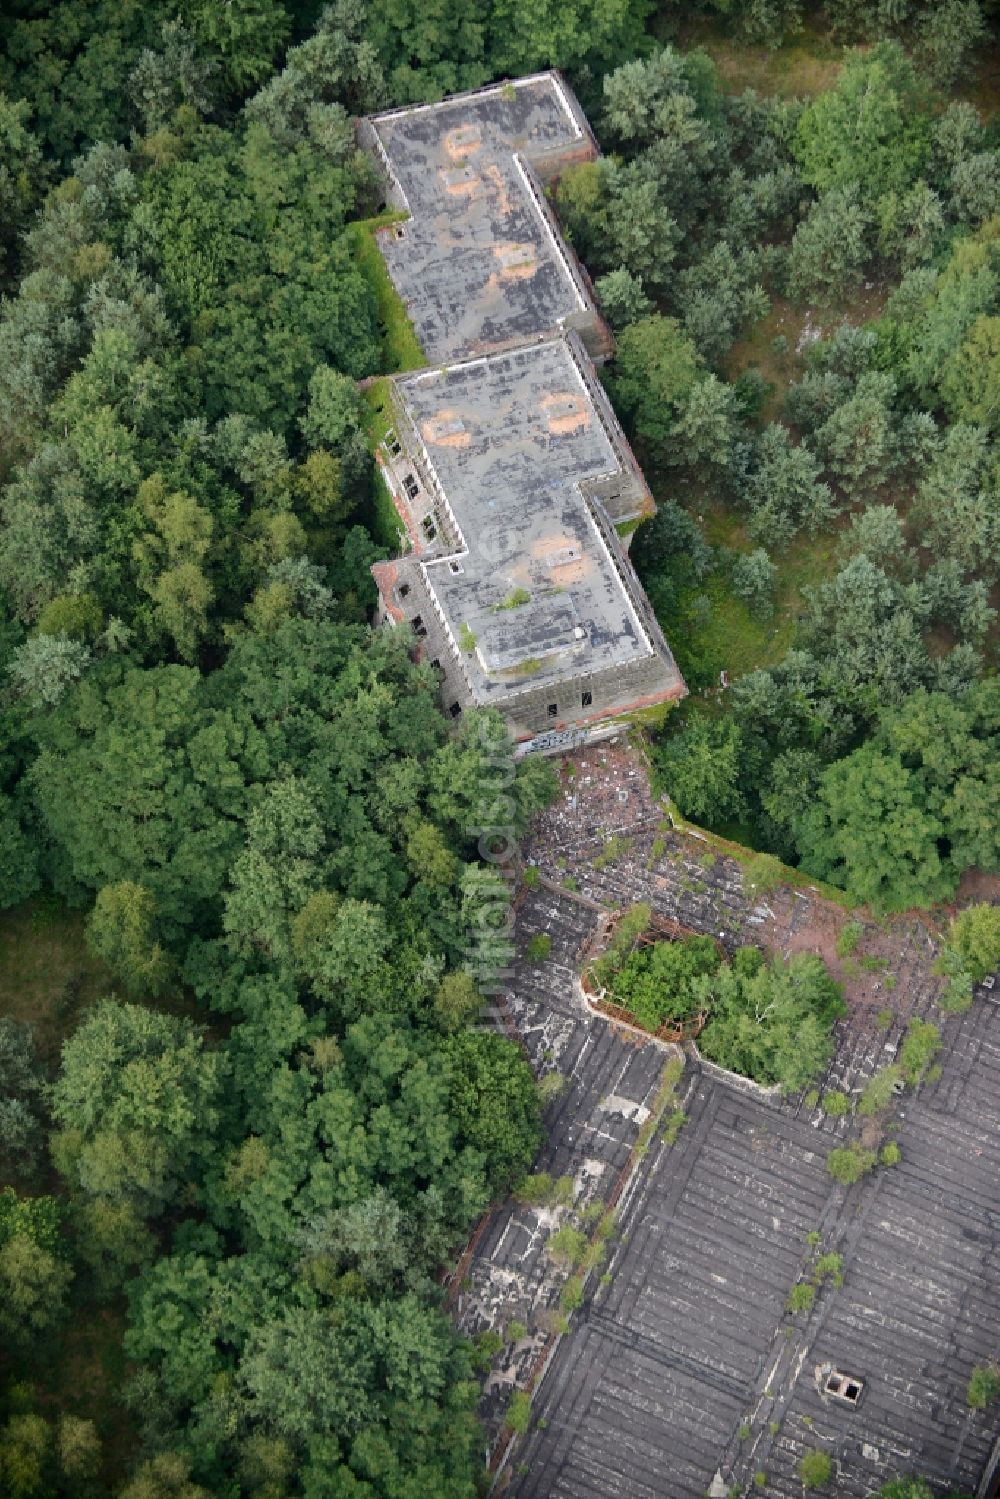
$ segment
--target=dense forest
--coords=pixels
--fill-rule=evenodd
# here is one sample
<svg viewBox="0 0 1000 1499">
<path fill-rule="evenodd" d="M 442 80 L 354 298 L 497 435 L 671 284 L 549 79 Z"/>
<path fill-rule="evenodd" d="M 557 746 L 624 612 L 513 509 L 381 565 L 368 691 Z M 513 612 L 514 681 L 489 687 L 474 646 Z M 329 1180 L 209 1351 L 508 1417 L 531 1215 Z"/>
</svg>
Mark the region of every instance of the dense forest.
<svg viewBox="0 0 1000 1499">
<path fill-rule="evenodd" d="M 540 1140 L 539 1095 L 519 1048 L 481 1023 L 467 934 L 486 932 L 486 962 L 502 963 L 507 884 L 479 854 L 484 801 L 504 793 L 516 830 L 553 794 L 554 769 L 534 759 L 514 770 L 500 724 L 473 713 L 453 735 L 436 707 L 434 673 L 370 627 L 370 561 L 383 554 L 360 380 L 394 368 L 367 227 L 380 191 L 354 140 L 350 116 L 554 64 L 568 70 L 607 154 L 564 175 L 553 201 L 619 338 L 607 383 L 660 502 L 632 551 L 693 694 L 651 737 L 652 763 L 681 810 L 890 909 L 949 898 L 963 872 L 1000 863 L 996 594 L 1000 524 L 1000 138 L 965 95 L 991 40 L 989 10 L 975 0 L 834 0 L 820 12 L 791 0 L 640 1 L 462 0 L 313 3 L 8 0 L 0 24 L 0 899 L 35 943 L 85 941 L 86 962 L 26 1022 L 0 1013 L 0 1494 L 69 1499 L 469 1499 L 479 1491 L 483 1441 L 474 1415 L 481 1354 L 451 1331 L 438 1274 L 485 1205 L 525 1173 Z M 757 93 L 730 86 L 734 48 L 791 65 L 805 40 L 830 71 L 822 86 Z"/>
</svg>

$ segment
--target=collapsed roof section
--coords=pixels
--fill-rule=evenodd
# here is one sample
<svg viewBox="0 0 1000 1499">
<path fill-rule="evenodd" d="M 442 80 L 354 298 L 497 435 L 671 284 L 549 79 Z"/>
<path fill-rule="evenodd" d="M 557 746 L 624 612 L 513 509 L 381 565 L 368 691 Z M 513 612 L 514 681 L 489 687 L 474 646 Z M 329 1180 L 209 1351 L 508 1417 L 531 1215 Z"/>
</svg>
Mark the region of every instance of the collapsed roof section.
<svg viewBox="0 0 1000 1499">
<path fill-rule="evenodd" d="M 428 105 L 392 111 L 361 122 L 358 137 L 383 169 L 387 202 L 411 217 L 379 230 L 379 243 L 393 282 L 408 310 L 421 344 L 431 361 L 448 361 L 563 329 L 579 331 L 593 358 L 607 357 L 613 343 L 595 307 L 589 281 L 561 235 L 545 199 L 542 185 L 573 163 L 593 159 L 598 149 L 580 108 L 558 73 L 548 72 Z"/>
</svg>

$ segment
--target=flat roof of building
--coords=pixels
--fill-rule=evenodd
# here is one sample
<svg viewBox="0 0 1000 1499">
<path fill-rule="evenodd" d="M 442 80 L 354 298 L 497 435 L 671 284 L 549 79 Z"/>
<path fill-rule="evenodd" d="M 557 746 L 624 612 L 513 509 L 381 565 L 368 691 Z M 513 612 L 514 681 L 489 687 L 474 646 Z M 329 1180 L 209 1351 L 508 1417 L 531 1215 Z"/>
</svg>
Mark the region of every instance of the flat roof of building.
<svg viewBox="0 0 1000 1499">
<path fill-rule="evenodd" d="M 587 310 L 589 303 L 580 278 L 550 220 L 525 161 L 579 144 L 594 150 L 587 126 L 557 75 L 545 73 L 429 105 L 393 111 L 370 119 L 376 148 L 412 218 L 380 234 L 380 245 L 391 275 L 429 360 L 436 363 L 558 328 L 567 316 Z"/>
<path fill-rule="evenodd" d="M 428 549 L 420 558 L 425 577 L 460 650 L 476 697 L 485 702 L 568 675 L 619 667 L 652 653 L 653 647 L 580 485 L 623 472 L 610 437 L 569 343 L 558 339 L 399 379 L 396 389 L 417 434 L 422 457 L 451 513 L 460 544 Z"/>
</svg>

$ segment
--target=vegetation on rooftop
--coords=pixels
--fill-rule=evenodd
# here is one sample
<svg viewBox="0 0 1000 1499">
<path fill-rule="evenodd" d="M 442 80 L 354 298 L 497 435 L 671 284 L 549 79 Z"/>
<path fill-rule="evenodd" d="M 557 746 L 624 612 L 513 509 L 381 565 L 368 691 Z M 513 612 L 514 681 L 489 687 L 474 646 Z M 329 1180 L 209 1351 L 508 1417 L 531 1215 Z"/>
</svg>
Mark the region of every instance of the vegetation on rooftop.
<svg viewBox="0 0 1000 1499">
<path fill-rule="evenodd" d="M 824 1072 L 832 1053 L 832 1026 L 844 1010 L 841 995 L 821 959 L 811 954 L 767 958 L 758 948 L 741 948 L 728 963 L 711 937 L 689 936 L 673 940 L 645 940 L 651 917 L 647 906 L 637 906 L 620 919 L 608 947 L 591 965 L 588 982 L 604 991 L 609 1001 L 629 1011 L 640 1025 L 650 1030 L 682 1030 L 698 1021 L 698 1047 L 709 1060 L 765 1085 L 779 1084 L 787 1091 L 799 1091 Z"/>
</svg>

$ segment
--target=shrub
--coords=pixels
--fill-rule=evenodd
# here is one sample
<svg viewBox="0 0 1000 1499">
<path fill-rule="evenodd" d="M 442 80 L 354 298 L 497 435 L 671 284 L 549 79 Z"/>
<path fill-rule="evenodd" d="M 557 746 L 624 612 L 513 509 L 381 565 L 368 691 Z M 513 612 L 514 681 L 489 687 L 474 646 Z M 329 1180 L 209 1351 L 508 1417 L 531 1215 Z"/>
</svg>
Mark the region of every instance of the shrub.
<svg viewBox="0 0 1000 1499">
<path fill-rule="evenodd" d="M 507 1409 L 505 1420 L 507 1428 L 517 1433 L 522 1433 L 526 1431 L 530 1423 L 531 1403 L 530 1396 L 522 1391 L 516 1391 L 512 1396 Z"/>
<path fill-rule="evenodd" d="M 535 866 L 529 866 L 524 869 L 522 877 L 525 887 L 529 889 L 534 889 L 538 887 L 540 883 L 541 875 L 540 870 Z"/>
<path fill-rule="evenodd" d="M 603 869 L 620 858 L 631 849 L 631 838 L 615 835 L 607 841 L 601 853 L 593 858 L 592 863 L 593 868 L 597 870 Z"/>
<path fill-rule="evenodd" d="M 815 1287 L 807 1282 L 798 1282 L 790 1291 L 786 1304 L 787 1309 L 794 1314 L 811 1310 L 815 1300 Z"/>
<path fill-rule="evenodd" d="M 829 1090 L 823 1096 L 822 1105 L 824 1113 L 831 1117 L 842 1117 L 850 1112 L 850 1100 L 847 1094 L 838 1090 Z"/>
<path fill-rule="evenodd" d="M 595 1230 L 597 1238 L 604 1243 L 613 1236 L 617 1225 L 617 1214 L 615 1208 L 610 1208 L 603 1211 Z"/>
<path fill-rule="evenodd" d="M 898 1066 L 888 1066 L 873 1076 L 865 1086 L 858 1105 L 858 1113 L 865 1117 L 872 1117 L 887 1107 L 896 1095 L 899 1086 L 903 1081 L 902 1069 Z"/>
<path fill-rule="evenodd" d="M 527 1335 L 528 1330 L 525 1324 L 516 1320 L 512 1320 L 507 1327 L 507 1335 L 508 1341 L 515 1343 L 524 1339 Z"/>
<path fill-rule="evenodd" d="M 512 1191 L 516 1201 L 525 1206 L 566 1206 L 572 1202 L 575 1191 L 574 1177 L 553 1178 L 549 1172 L 542 1172 L 524 1177 Z"/>
<path fill-rule="evenodd" d="M 924 1080 L 941 1045 L 940 1031 L 932 1023 L 915 1019 L 910 1022 L 899 1053 L 899 1064 L 908 1082 L 915 1086 Z"/>
<path fill-rule="evenodd" d="M 568 1086 L 568 1078 L 557 1071 L 551 1071 L 541 1078 L 538 1084 L 538 1093 L 540 1102 L 543 1108 L 563 1094 Z"/>
<path fill-rule="evenodd" d="M 1000 1371 L 995 1364 L 978 1364 L 969 1377 L 969 1384 L 966 1388 L 966 1399 L 975 1411 L 985 1411 L 1000 1395 Z"/>
<path fill-rule="evenodd" d="M 865 1149 L 856 1142 L 850 1145 L 832 1150 L 827 1157 L 827 1168 L 830 1175 L 837 1181 L 846 1185 L 852 1185 L 873 1168 L 876 1162 L 875 1152 Z"/>
<path fill-rule="evenodd" d="M 894 1018 L 895 1013 L 890 1007 L 886 1007 L 879 1011 L 875 1021 L 877 1030 L 882 1033 L 886 1032 L 891 1028 Z"/>
<path fill-rule="evenodd" d="M 687 1120 L 686 1110 L 678 1106 L 671 1113 L 667 1119 L 662 1131 L 662 1138 L 667 1146 L 673 1146 Z"/>
<path fill-rule="evenodd" d="M 756 855 L 746 863 L 743 873 L 744 883 L 755 895 L 770 893 L 783 881 L 784 871 L 781 861 L 771 854 L 762 853 Z"/>
<path fill-rule="evenodd" d="M 974 1369 L 968 1383 L 966 1395 L 968 1405 L 972 1408 L 980 1410 L 984 1409 L 1000 1395 L 1000 1372 L 994 1365 L 980 1365 Z"/>
<path fill-rule="evenodd" d="M 548 959 L 551 949 L 551 936 L 546 932 L 534 934 L 528 941 L 526 947 L 526 956 L 529 961 L 536 964 L 541 963 Z"/>
<path fill-rule="evenodd" d="M 972 1007 L 974 996 L 974 985 L 970 976 L 963 968 L 948 974 L 946 983 L 937 1001 L 938 1006 L 944 1013 L 965 1013 Z"/>
<path fill-rule="evenodd" d="M 580 1263 L 580 1269 L 585 1273 L 597 1269 L 604 1261 L 607 1251 L 607 1245 L 598 1238 L 589 1243 Z"/>
<path fill-rule="evenodd" d="M 862 922 L 856 920 L 850 920 L 842 927 L 836 939 L 836 952 L 842 958 L 849 956 L 854 953 L 863 935 L 864 930 Z"/>
<path fill-rule="evenodd" d="M 829 1482 L 832 1474 L 832 1460 L 826 1452 L 817 1450 L 804 1455 L 800 1461 L 798 1467 L 799 1475 L 804 1488 L 809 1489 L 821 1488 Z"/>
<path fill-rule="evenodd" d="M 478 1334 L 475 1339 L 475 1345 L 477 1353 L 484 1366 L 488 1366 L 491 1359 L 499 1352 L 503 1345 L 503 1340 L 498 1332 L 493 1329 L 486 1329 Z"/>
<path fill-rule="evenodd" d="M 565 1283 L 561 1290 L 559 1300 L 560 1306 L 564 1312 L 571 1312 L 577 1309 L 582 1305 L 584 1297 L 582 1282 L 578 1277 L 573 1277 Z"/>
<path fill-rule="evenodd" d="M 732 573 L 732 585 L 734 593 L 745 601 L 752 612 L 764 620 L 773 613 L 775 584 L 777 579 L 777 569 L 764 548 L 759 547 L 752 552 L 740 555 L 734 562 Z M 761 855 L 760 858 L 769 859 L 770 855 Z"/>
<path fill-rule="evenodd" d="M 499 610 L 509 610 L 516 609 L 530 602 L 531 598 L 531 593 L 521 587 L 514 587 L 495 608 Z"/>
<path fill-rule="evenodd" d="M 546 1247 L 551 1257 L 574 1266 L 580 1263 L 587 1250 L 588 1242 L 584 1232 L 569 1225 L 564 1225 L 551 1236 Z"/>
<path fill-rule="evenodd" d="M 827 1283 L 838 1288 L 843 1284 L 843 1258 L 839 1253 L 829 1252 L 819 1257 L 815 1265 L 813 1273 L 814 1281 L 818 1284 Z"/>
<path fill-rule="evenodd" d="M 1000 907 L 988 903 L 965 907 L 951 922 L 947 946 L 959 956 L 973 983 L 979 983 L 1000 966 Z"/>
<path fill-rule="evenodd" d="M 899 1164 L 902 1158 L 902 1153 L 899 1145 L 895 1142 L 890 1141 L 883 1146 L 880 1152 L 879 1159 L 881 1165 L 890 1167 Z"/>
</svg>

